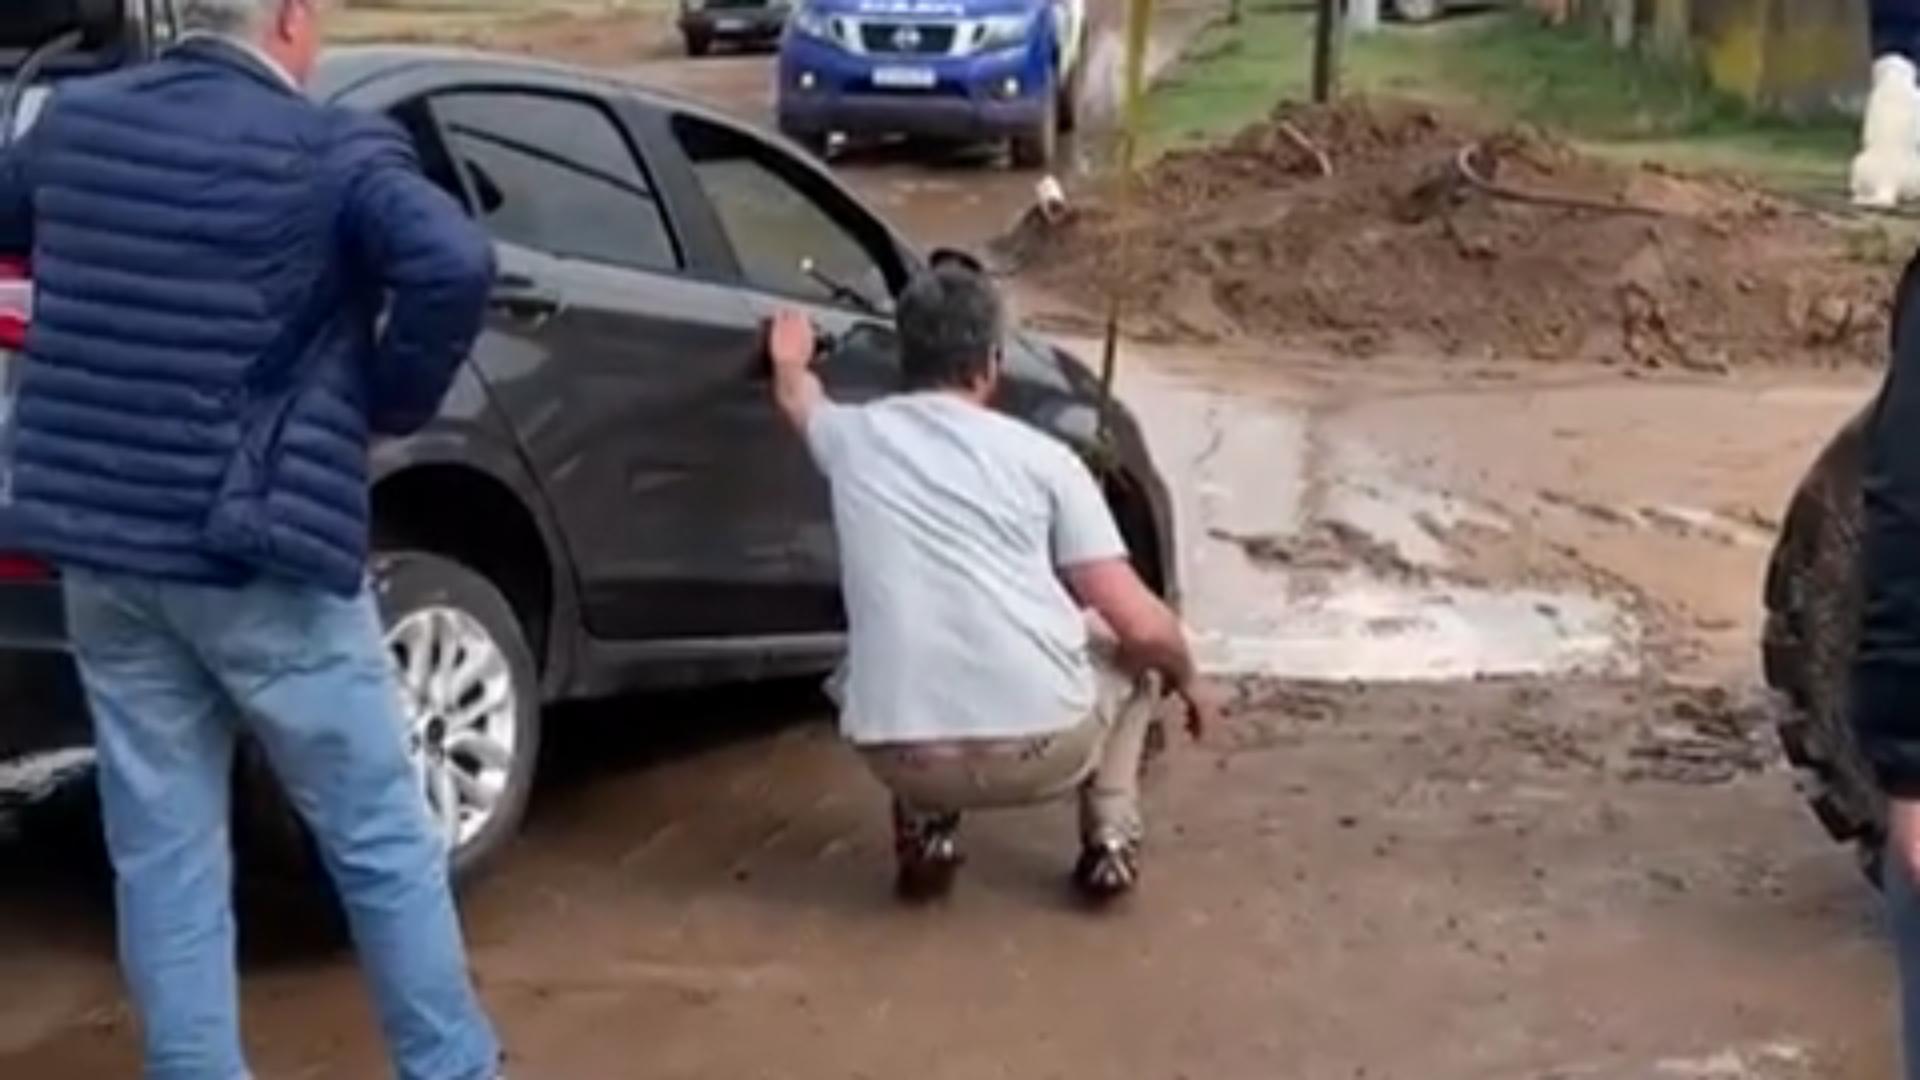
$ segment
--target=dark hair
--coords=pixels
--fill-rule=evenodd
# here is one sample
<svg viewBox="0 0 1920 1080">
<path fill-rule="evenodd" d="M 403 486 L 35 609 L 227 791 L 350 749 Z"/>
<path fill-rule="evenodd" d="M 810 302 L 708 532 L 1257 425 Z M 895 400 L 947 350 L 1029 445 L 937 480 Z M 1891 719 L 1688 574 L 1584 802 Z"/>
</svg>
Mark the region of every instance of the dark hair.
<svg viewBox="0 0 1920 1080">
<path fill-rule="evenodd" d="M 991 282 L 983 274 L 950 262 L 916 276 L 897 299 L 896 317 L 905 383 L 909 389 L 962 388 L 970 386 L 991 371 L 1001 346 L 1004 316 L 1002 303 Z"/>
</svg>

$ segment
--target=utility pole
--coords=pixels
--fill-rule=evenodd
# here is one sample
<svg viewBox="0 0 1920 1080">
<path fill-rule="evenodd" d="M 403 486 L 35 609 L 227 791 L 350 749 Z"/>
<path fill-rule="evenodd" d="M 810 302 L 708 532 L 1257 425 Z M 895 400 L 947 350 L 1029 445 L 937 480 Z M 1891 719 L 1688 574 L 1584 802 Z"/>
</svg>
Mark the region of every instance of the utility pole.
<svg viewBox="0 0 1920 1080">
<path fill-rule="evenodd" d="M 1311 88 L 1313 102 L 1323 104 L 1329 102 L 1333 96 L 1336 80 L 1335 70 L 1336 26 L 1339 16 L 1339 0 L 1317 0 Z"/>
<path fill-rule="evenodd" d="M 1146 85 L 1146 65 L 1155 0 L 1128 0 L 1123 79 L 1122 130 L 1118 148 L 1119 196 L 1122 222 L 1126 221 L 1136 182 L 1134 170 L 1138 152 L 1139 130 L 1143 121 Z M 1121 272 L 1120 281 L 1109 298 L 1099 375 L 1100 390 L 1096 445 L 1102 470 L 1112 461 L 1111 427 L 1114 383 L 1117 371 L 1119 337 L 1127 269 L 1132 255 L 1129 234 L 1123 231 L 1116 255 Z"/>
</svg>

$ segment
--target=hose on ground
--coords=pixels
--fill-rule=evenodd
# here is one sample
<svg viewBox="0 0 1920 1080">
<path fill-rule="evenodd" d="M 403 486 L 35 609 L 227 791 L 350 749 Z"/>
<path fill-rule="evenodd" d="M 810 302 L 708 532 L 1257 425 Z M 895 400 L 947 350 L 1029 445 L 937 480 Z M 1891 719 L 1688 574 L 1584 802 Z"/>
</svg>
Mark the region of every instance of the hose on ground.
<svg viewBox="0 0 1920 1080">
<path fill-rule="evenodd" d="M 1484 147 L 1483 143 L 1475 142 L 1463 146 L 1454 157 L 1454 168 L 1459 177 L 1472 188 L 1492 198 L 1528 205 L 1567 210 L 1664 218 L 1674 216 L 1670 211 L 1633 203 L 1616 203 L 1567 195 L 1530 191 L 1501 184 L 1484 175 L 1475 163 L 1475 157 Z"/>
</svg>

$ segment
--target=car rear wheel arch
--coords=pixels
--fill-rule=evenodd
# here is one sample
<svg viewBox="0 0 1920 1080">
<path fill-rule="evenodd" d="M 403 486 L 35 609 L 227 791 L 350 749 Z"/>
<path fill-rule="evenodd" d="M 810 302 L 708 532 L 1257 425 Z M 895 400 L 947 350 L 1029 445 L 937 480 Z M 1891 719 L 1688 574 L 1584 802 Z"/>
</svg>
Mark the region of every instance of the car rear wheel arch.
<svg viewBox="0 0 1920 1080">
<path fill-rule="evenodd" d="M 373 489 L 373 541 L 376 551 L 411 550 L 435 554 L 470 568 L 498 589 L 512 608 L 540 670 L 544 673 L 554 661 L 553 644 L 566 638 L 556 632 L 561 580 L 556 571 L 556 560 L 532 510 L 510 485 L 482 470 L 463 465 L 435 463 L 414 466 L 383 478 Z"/>
<path fill-rule="evenodd" d="M 1136 479 L 1122 471 L 1107 476 L 1103 485 L 1107 501 L 1129 551 L 1131 560 L 1142 579 L 1156 595 L 1166 598 L 1171 594 L 1170 574 L 1165 562 L 1165 548 L 1145 487 Z"/>
</svg>

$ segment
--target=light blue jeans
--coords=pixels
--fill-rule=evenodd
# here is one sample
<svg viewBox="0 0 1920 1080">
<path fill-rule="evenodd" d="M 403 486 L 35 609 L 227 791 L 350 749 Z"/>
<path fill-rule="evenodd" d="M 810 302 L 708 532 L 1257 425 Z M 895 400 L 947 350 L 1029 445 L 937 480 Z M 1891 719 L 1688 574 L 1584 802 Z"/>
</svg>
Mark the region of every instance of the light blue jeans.
<svg viewBox="0 0 1920 1080">
<path fill-rule="evenodd" d="M 121 965 L 143 1027 L 147 1080 L 242 1080 L 249 1075 L 240 1044 L 228 796 L 237 736 L 243 731 L 257 740 L 313 836 L 344 905 L 398 1076 L 406 1080 L 483 1080 L 498 1072 L 499 1046 L 472 988 L 449 886 L 445 845 L 430 826 L 417 776 L 406 755 L 400 702 L 372 598 L 343 599 L 308 587 L 271 583 L 224 589 L 78 572 L 66 575 L 68 626 L 94 716 L 106 837 L 116 874 Z"/>
<path fill-rule="evenodd" d="M 1894 943 L 1900 984 L 1900 1015 L 1903 1076 L 1911 1080 L 1920 1080 L 1920 889 L 1890 849 L 1883 864 L 1881 875 L 1890 931 Z"/>
</svg>

